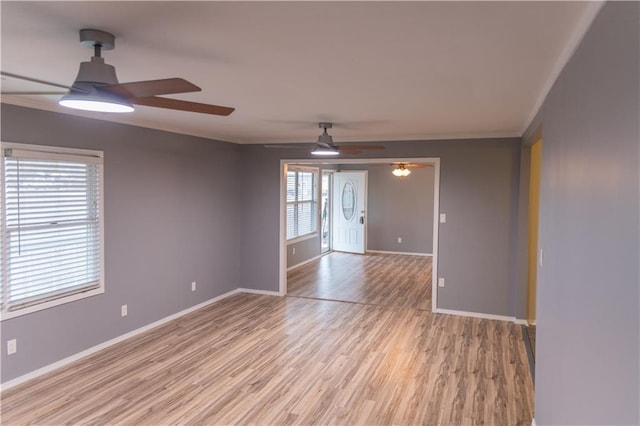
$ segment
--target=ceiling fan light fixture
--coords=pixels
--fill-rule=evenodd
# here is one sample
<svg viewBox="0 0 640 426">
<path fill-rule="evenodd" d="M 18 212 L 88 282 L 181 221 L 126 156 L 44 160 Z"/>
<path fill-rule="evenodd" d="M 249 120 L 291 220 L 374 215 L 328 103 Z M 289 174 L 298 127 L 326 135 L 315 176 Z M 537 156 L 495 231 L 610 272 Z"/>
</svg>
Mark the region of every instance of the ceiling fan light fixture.
<svg viewBox="0 0 640 426">
<path fill-rule="evenodd" d="M 81 42 L 92 43 L 96 51 L 90 62 L 82 62 L 71 90 L 58 101 L 59 105 L 70 108 L 87 111 L 113 113 L 125 113 L 134 111 L 133 106 L 124 98 L 108 92 L 99 90 L 99 86 L 117 85 L 118 81 L 114 66 L 105 63 L 104 59 L 100 56 L 100 52 L 103 47 L 101 43 L 86 38 L 92 36 L 97 39 L 97 35 L 114 37 L 109 34 L 94 30 L 81 30 L 81 37 Z M 111 43 L 108 48 L 113 48 L 113 39 Z M 85 34 L 82 31 L 94 32 Z"/>
<path fill-rule="evenodd" d="M 410 170 L 403 165 L 399 165 L 399 166 L 395 168 L 392 172 L 393 175 L 399 177 L 404 177 L 408 176 L 411 172 Z"/>
<path fill-rule="evenodd" d="M 339 155 L 339 152 L 337 148 L 333 147 L 316 146 L 311 152 L 311 154 L 321 156 L 332 156 Z"/>
<path fill-rule="evenodd" d="M 59 101 L 59 105 L 66 107 L 80 110 L 96 112 L 119 113 L 124 113 L 133 112 L 134 108 L 129 105 L 103 101 L 82 99 L 69 99 L 65 97 Z"/>
<path fill-rule="evenodd" d="M 326 122 L 320 122 L 319 127 L 323 130 L 322 134 L 318 137 L 317 145 L 311 152 L 311 154 L 319 156 L 332 156 L 339 155 L 339 151 L 337 147 L 333 144 L 333 140 L 332 136 L 328 134 L 327 129 L 332 128 L 332 123 Z"/>
<path fill-rule="evenodd" d="M 124 100 L 112 95 L 105 95 L 94 93 L 84 93 L 71 90 L 59 100 L 58 104 L 64 107 L 88 111 L 114 113 L 122 113 L 133 112 L 134 110 L 133 106 Z"/>
</svg>

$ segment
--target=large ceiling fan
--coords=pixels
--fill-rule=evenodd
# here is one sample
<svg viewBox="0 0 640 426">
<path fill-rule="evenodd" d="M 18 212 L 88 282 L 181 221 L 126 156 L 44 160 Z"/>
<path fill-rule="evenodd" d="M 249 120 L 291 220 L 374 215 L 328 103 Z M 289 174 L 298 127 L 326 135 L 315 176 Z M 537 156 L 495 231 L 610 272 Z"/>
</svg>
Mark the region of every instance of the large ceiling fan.
<svg viewBox="0 0 640 426">
<path fill-rule="evenodd" d="M 112 50 L 115 46 L 115 37 L 111 34 L 100 30 L 90 29 L 83 29 L 79 32 L 80 42 L 83 46 L 94 49 L 94 55 L 89 62 L 82 62 L 77 76 L 73 84 L 69 86 L 6 72 L 0 72 L 4 76 L 52 86 L 69 90 L 59 101 L 60 105 L 71 108 L 93 111 L 106 112 L 130 112 L 134 110 L 133 105 L 140 105 L 207 114 L 227 116 L 233 112 L 234 108 L 161 97 L 157 95 L 184 93 L 200 91 L 201 88 L 181 78 L 172 78 L 124 83 L 120 84 L 117 79 L 115 69 L 112 65 L 106 64 L 101 55 L 103 50 Z M 1 92 L 6 95 L 43 94 L 54 94 L 50 92 L 16 92 Z"/>
<path fill-rule="evenodd" d="M 329 122 L 320 122 L 318 127 L 324 130 L 318 138 L 311 152 L 313 155 L 326 156 L 331 156 L 338 155 L 342 153 L 347 154 L 358 154 L 365 150 L 384 150 L 385 146 L 371 145 L 336 145 L 333 141 L 332 136 L 328 134 L 327 129 L 333 128 L 333 123 Z M 268 148 L 299 148 L 306 145 L 301 145 L 264 145 Z"/>
</svg>

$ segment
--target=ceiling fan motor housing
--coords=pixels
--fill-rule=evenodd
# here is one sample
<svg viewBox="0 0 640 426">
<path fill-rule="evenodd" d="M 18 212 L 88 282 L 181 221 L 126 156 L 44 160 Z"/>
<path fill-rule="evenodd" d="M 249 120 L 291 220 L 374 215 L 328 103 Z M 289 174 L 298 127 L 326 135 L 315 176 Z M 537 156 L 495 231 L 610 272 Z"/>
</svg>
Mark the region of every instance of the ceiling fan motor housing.
<svg viewBox="0 0 640 426">
<path fill-rule="evenodd" d="M 100 55 L 101 50 L 112 50 L 115 46 L 115 37 L 111 34 L 100 30 L 90 29 L 83 29 L 79 31 L 80 42 L 84 47 L 95 49 L 95 56 L 92 57 L 90 62 L 82 62 L 73 86 L 83 89 L 90 89 L 90 87 L 83 87 L 85 83 L 89 83 L 93 86 L 98 85 L 112 85 L 119 84 L 114 66 L 105 63 L 104 59 Z"/>
<path fill-rule="evenodd" d="M 92 57 L 91 62 L 81 62 L 78 74 L 75 80 L 74 86 L 80 83 L 85 83 L 107 85 L 114 85 L 119 83 L 116 74 L 115 67 L 105 63 L 103 58 L 99 57 Z"/>
</svg>

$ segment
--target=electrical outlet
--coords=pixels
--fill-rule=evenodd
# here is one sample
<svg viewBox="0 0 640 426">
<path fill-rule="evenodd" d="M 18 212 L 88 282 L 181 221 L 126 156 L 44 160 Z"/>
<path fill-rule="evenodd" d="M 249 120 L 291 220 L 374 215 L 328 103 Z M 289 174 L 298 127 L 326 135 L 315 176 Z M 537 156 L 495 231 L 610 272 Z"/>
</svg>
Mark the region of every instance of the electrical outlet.
<svg viewBox="0 0 640 426">
<path fill-rule="evenodd" d="M 397 237 L 397 243 L 400 243 L 398 244 L 402 243 L 402 238 L 401 237 Z"/>
<path fill-rule="evenodd" d="M 444 287 L 445 285 L 445 279 L 443 278 L 438 278 L 438 287 Z"/>
<path fill-rule="evenodd" d="M 296 249 L 294 246 L 292 249 L 292 254 L 295 255 L 296 253 Z"/>
<path fill-rule="evenodd" d="M 128 312 L 128 309 L 126 304 L 121 306 L 121 316 L 123 317 L 127 316 Z"/>
<path fill-rule="evenodd" d="M 7 341 L 7 353 L 8 355 L 15 354 L 17 351 L 17 343 L 16 339 L 12 339 Z"/>
<path fill-rule="evenodd" d="M 191 291 L 196 291 L 196 281 L 193 281 L 191 284 Z"/>
</svg>

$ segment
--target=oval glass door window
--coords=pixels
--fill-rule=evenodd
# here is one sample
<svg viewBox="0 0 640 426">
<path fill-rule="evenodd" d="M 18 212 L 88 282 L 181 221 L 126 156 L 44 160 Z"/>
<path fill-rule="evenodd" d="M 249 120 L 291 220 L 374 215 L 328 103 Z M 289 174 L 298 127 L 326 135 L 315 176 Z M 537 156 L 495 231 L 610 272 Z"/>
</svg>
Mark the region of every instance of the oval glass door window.
<svg viewBox="0 0 640 426">
<path fill-rule="evenodd" d="M 356 208 L 356 195 L 355 188 L 352 182 L 349 181 L 344 184 L 341 197 L 342 205 L 342 210 L 344 217 L 349 222 L 354 216 Z"/>
</svg>

